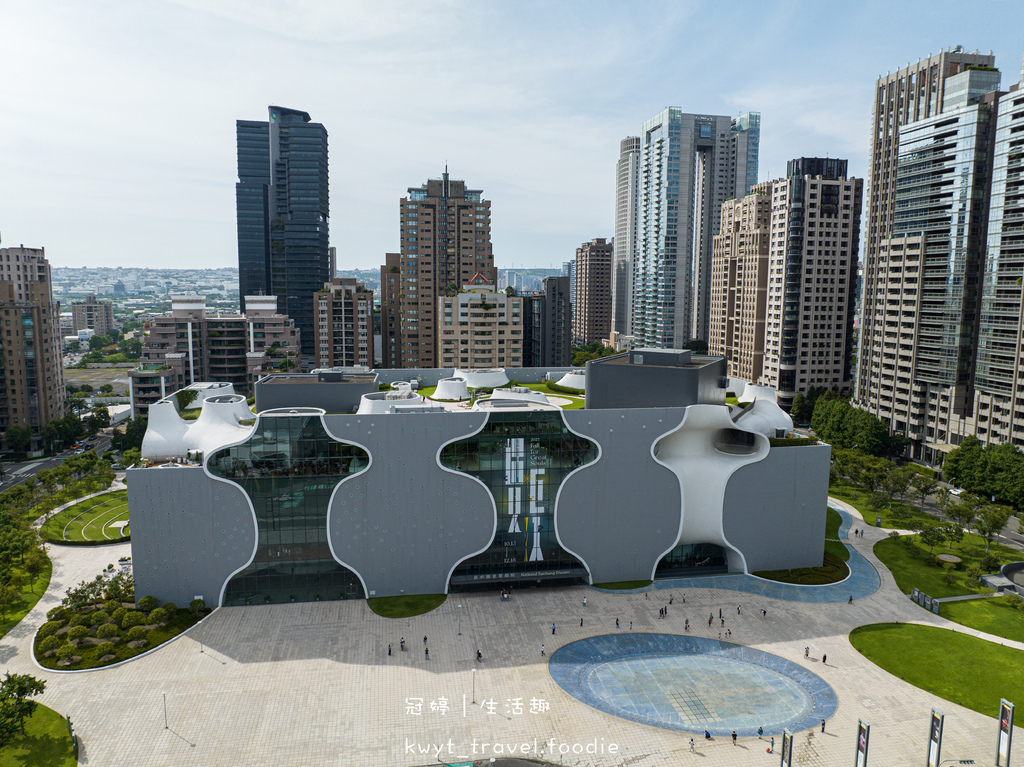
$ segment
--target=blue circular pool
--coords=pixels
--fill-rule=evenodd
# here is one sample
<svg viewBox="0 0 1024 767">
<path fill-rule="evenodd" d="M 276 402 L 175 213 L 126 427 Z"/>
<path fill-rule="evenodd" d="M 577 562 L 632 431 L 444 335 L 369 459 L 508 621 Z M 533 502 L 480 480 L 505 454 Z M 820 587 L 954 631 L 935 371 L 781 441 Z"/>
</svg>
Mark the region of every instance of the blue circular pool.
<svg viewBox="0 0 1024 767">
<path fill-rule="evenodd" d="M 838 702 L 834 691 L 824 680 L 800 665 L 771 654 L 727 642 L 685 635 L 628 633 L 593 637 L 563 646 L 550 657 L 549 670 L 554 681 L 573 697 L 603 712 L 640 723 L 683 732 L 728 735 L 734 730 L 741 736 L 757 735 L 758 728 L 763 727 L 765 735 L 780 735 L 784 727 L 796 731 L 812 727 L 834 714 Z"/>
</svg>

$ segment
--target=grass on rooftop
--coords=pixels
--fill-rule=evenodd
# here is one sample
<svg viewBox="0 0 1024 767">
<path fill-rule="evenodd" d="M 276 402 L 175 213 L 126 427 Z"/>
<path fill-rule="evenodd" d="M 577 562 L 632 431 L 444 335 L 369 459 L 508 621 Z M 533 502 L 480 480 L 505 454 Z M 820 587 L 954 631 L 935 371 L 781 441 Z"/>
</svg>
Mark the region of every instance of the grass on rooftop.
<svg viewBox="0 0 1024 767">
<path fill-rule="evenodd" d="M 997 717 L 1000 697 L 1015 701 L 1024 698 L 1024 652 L 951 630 L 914 624 L 879 623 L 858 627 L 849 634 L 850 643 L 868 659 L 886 671 L 921 689 L 990 717 Z"/>
<path fill-rule="evenodd" d="M 370 598 L 366 601 L 371 610 L 377 614 L 387 618 L 406 618 L 427 613 L 435 609 L 445 602 L 447 595 L 443 594 L 423 594 L 421 595 L 408 595 Z"/>
</svg>

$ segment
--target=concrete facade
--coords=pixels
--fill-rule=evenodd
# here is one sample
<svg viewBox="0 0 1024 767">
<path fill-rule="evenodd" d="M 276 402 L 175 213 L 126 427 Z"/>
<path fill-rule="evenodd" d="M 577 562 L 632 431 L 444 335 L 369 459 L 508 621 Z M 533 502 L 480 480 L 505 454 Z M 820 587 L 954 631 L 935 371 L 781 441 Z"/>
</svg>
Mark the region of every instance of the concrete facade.
<svg viewBox="0 0 1024 767">
<path fill-rule="evenodd" d="M 821 565 L 829 447 L 775 448 L 769 441 L 791 422 L 768 398 L 758 402 L 768 419 L 723 404 L 727 379 L 721 358 L 692 358 L 690 351 L 643 349 L 588 365 L 587 409 L 563 411 L 540 395 L 533 399 L 490 399 L 472 406 L 426 402 L 409 410 L 374 414 L 326 414 L 320 406 L 345 384 L 309 376 L 265 386 L 291 401 L 283 407 L 260 410 L 254 423 L 241 412 L 219 446 L 204 443 L 201 457 L 169 461 L 153 433 L 142 446 L 147 467 L 129 470 L 129 497 L 136 578 L 144 592 L 182 603 L 200 594 L 216 604 L 319 599 L 321 594 L 380 596 L 447 592 L 452 588 L 493 588 L 506 583 L 601 582 L 650 579 L 688 572 L 733 572 Z M 619 385 L 640 402 L 606 396 L 604 407 L 595 407 L 595 390 Z M 531 371 L 508 370 L 507 375 L 522 381 Z M 174 431 L 174 425 L 161 421 L 150 428 Z M 672 573 L 658 570 L 671 559 Z"/>
<path fill-rule="evenodd" d="M 80 330 L 89 329 L 93 330 L 96 335 L 104 335 L 114 327 L 113 308 L 112 303 L 108 301 L 98 301 L 94 295 L 86 296 L 86 301 L 72 302 L 73 332 L 78 334 Z"/>
<path fill-rule="evenodd" d="M 360 365 L 370 368 L 374 366 L 373 305 L 373 292 L 368 290 L 353 278 L 335 278 L 314 295 L 315 310 L 314 315 L 317 331 L 315 347 L 315 357 L 319 368 L 348 367 Z"/>
<path fill-rule="evenodd" d="M 610 242 L 601 237 L 582 244 L 576 251 L 574 275 L 575 285 L 575 300 L 572 316 L 574 343 L 580 345 L 589 344 L 607 338 L 611 329 L 612 311 L 611 281 L 614 240 Z"/>
</svg>

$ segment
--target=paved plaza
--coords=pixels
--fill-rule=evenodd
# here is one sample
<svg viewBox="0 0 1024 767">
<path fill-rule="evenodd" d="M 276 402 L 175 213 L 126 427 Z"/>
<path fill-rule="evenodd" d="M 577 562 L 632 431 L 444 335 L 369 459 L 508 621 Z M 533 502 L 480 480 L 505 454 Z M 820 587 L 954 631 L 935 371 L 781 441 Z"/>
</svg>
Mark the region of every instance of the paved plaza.
<svg viewBox="0 0 1024 767">
<path fill-rule="evenodd" d="M 35 667 L 30 655 L 31 636 L 66 589 L 130 553 L 128 544 L 94 547 L 48 547 L 55 566 L 50 589 L 30 615 L 0 642 L 3 670 L 32 674 L 48 680 L 41 702 L 72 717 L 83 744 L 83 765 L 373 765 L 400 767 L 522 754 L 566 765 L 777 765 L 779 756 L 766 754 L 767 743 L 744 731 L 736 744 L 720 735 L 708 742 L 695 730 L 696 753 L 688 753 L 689 733 L 639 723 L 601 711 L 572 696 L 553 679 L 548 664 L 562 647 L 597 636 L 636 634 L 684 634 L 684 620 L 690 619 L 690 635 L 718 643 L 721 608 L 731 643 L 787 661 L 826 683 L 839 701 L 822 734 L 818 725 L 796 732 L 796 765 L 838 765 L 852 762 L 858 717 L 872 723 L 871 764 L 917 764 L 924 758 L 930 708 L 946 712 L 943 757 L 991 762 L 997 723 L 911 686 L 874 666 L 851 647 L 846 636 L 855 626 L 884 621 L 916 621 L 978 634 L 926 612 L 899 593 L 892 578 L 871 554 L 871 546 L 887 532 L 870 527 L 851 543 L 880 574 L 878 589 L 856 588 L 856 600 L 793 601 L 792 591 L 768 589 L 762 594 L 681 582 L 644 593 L 613 593 L 585 587 L 520 589 L 505 603 L 495 593 L 453 594 L 437 611 L 410 619 L 390 620 L 373 614 L 363 600 L 228 608 L 217 611 L 188 634 L 149 655 L 114 669 L 58 674 Z M 715 678 L 709 674 L 698 684 L 707 701 L 680 686 L 664 686 L 678 710 L 690 711 L 744 683 L 746 669 L 715 690 Z M 612 665 L 602 672 L 612 698 L 625 685 Z M 707 674 L 699 664 L 681 664 L 671 673 Z M 634 675 L 665 676 L 656 667 Z M 673 603 L 665 619 L 658 612 L 672 597 Z M 826 588 L 842 595 L 852 584 Z M 763 686 L 751 685 L 751 695 L 764 695 Z M 404 636 L 409 651 L 398 650 Z M 165 692 L 168 729 L 164 727 Z"/>
</svg>

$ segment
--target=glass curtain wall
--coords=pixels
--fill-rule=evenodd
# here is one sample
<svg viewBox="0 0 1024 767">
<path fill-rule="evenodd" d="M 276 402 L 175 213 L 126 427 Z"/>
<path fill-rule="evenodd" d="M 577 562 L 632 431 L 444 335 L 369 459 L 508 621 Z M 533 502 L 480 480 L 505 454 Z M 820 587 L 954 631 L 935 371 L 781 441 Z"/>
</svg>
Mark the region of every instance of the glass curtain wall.
<svg viewBox="0 0 1024 767">
<path fill-rule="evenodd" d="M 369 460 L 365 449 L 333 440 L 324 429 L 318 414 L 283 415 L 263 415 L 248 442 L 211 453 L 207 465 L 211 474 L 238 483 L 248 495 L 255 510 L 258 526 L 258 543 L 254 561 L 230 580 L 224 597 L 224 605 L 362 598 L 364 592 L 356 575 L 333 559 L 328 543 L 327 514 L 331 494 L 338 482 L 367 468 Z"/>
<path fill-rule="evenodd" d="M 488 422 L 480 433 L 446 446 L 441 452 L 441 462 L 445 467 L 477 477 L 489 488 L 497 506 L 498 524 L 495 539 L 486 551 L 464 562 L 454 572 L 450 582 L 454 586 L 541 579 L 572 579 L 585 577 L 587 572 L 579 560 L 558 545 L 554 524 L 555 501 L 559 486 L 570 472 L 597 459 L 596 443 L 571 433 L 563 423 L 560 412 L 511 412 L 491 414 Z"/>
<path fill-rule="evenodd" d="M 679 544 L 661 559 L 656 569 L 656 578 L 674 577 L 685 575 L 692 575 L 696 576 L 728 572 L 727 551 L 720 546 L 708 543 Z"/>
</svg>

